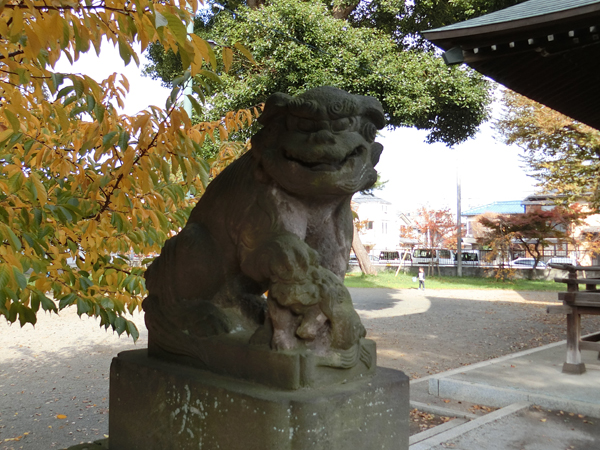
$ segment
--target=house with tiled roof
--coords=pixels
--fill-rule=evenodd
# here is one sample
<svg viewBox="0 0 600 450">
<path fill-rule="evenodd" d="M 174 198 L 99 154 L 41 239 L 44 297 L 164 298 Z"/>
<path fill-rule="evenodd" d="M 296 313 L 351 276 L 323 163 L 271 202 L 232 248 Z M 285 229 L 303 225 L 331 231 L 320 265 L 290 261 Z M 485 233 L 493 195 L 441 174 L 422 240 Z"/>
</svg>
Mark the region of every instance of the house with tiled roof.
<svg viewBox="0 0 600 450">
<path fill-rule="evenodd" d="M 525 212 L 525 208 L 522 200 L 512 200 L 510 201 L 501 201 L 495 202 L 481 206 L 476 207 L 462 212 L 461 216 L 468 217 L 477 216 L 486 213 L 509 214 L 520 214 Z"/>
<path fill-rule="evenodd" d="M 463 239 L 463 244 L 466 249 L 476 247 L 477 243 L 477 238 L 482 230 L 482 226 L 478 224 L 477 220 L 480 216 L 487 215 L 494 215 L 503 214 L 508 215 L 521 214 L 525 214 L 525 207 L 522 200 L 512 200 L 508 201 L 498 201 L 466 210 L 461 212 L 461 222 L 465 225 L 466 233 Z"/>
<path fill-rule="evenodd" d="M 570 230 L 570 234 L 574 241 L 550 238 L 546 241 L 550 244 L 544 249 L 544 260 L 554 256 L 574 258 L 584 265 L 596 264 L 600 263 L 598 250 L 600 249 L 600 213 L 587 215 L 583 221 Z M 466 234 L 463 240 L 464 248 L 477 248 L 477 239 L 485 229 L 478 223 L 478 218 L 485 215 L 491 216 L 501 214 L 507 215 L 523 214 L 536 209 L 550 210 L 556 207 L 559 194 L 532 194 L 522 200 L 502 201 L 476 207 L 461 213 L 462 222 L 466 224 Z M 584 201 L 580 206 L 587 212 L 587 206 Z"/>
<path fill-rule="evenodd" d="M 574 225 L 570 232 L 573 242 L 565 242 L 558 240 L 549 240 L 552 245 L 544 250 L 546 254 L 552 252 L 556 255 L 567 256 L 574 258 L 584 265 L 595 265 L 600 263 L 600 215 L 597 210 L 589 208 L 588 202 L 582 200 L 577 203 L 583 212 L 588 214 L 579 225 Z M 549 210 L 555 208 L 563 195 L 551 193 L 549 194 L 536 194 L 528 196 L 522 201 L 527 213 L 536 209 Z"/>
</svg>

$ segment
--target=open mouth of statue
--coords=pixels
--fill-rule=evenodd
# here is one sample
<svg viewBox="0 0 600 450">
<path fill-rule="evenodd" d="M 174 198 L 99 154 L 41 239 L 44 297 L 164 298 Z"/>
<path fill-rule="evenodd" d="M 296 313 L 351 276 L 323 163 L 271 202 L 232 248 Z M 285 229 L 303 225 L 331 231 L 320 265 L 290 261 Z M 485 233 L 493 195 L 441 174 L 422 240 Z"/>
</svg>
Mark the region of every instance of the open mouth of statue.
<svg viewBox="0 0 600 450">
<path fill-rule="evenodd" d="M 361 155 L 366 150 L 364 146 L 358 146 L 349 153 L 346 157 L 339 161 L 324 160 L 318 161 L 306 161 L 286 154 L 287 159 L 300 165 L 310 170 L 318 172 L 331 172 L 340 170 L 348 161 Z"/>
</svg>

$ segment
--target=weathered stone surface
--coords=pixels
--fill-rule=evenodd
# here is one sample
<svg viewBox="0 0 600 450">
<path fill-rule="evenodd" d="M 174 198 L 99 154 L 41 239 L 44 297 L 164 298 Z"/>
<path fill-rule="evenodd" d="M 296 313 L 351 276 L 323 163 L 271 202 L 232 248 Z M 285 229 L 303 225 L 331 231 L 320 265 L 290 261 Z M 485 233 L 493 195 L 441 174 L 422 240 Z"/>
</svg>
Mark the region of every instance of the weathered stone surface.
<svg viewBox="0 0 600 450">
<path fill-rule="evenodd" d="M 408 378 L 401 372 L 379 367 L 375 376 L 361 380 L 322 388 L 302 389 L 293 391 L 270 388 L 225 377 L 191 367 L 178 365 L 148 357 L 145 349 L 120 353 L 114 360 L 111 369 L 109 432 L 110 450 L 222 449 L 231 450 L 408 450 L 408 435 L 409 387 Z"/>
<path fill-rule="evenodd" d="M 292 390 L 307 387 L 318 387 L 342 383 L 374 375 L 376 368 L 376 345 L 374 341 L 362 338 L 358 345 L 351 347 L 349 357 L 349 362 L 345 368 L 331 367 L 329 357 L 323 361 L 319 355 L 310 350 L 301 350 L 273 352 L 268 345 L 249 345 L 242 335 L 239 340 L 221 336 L 206 337 L 202 359 L 164 352 L 156 347 L 150 347 L 148 355 L 178 364 L 188 365 L 210 371 L 216 374 L 226 375 L 240 380 L 253 382 L 276 388 Z"/>
<path fill-rule="evenodd" d="M 205 363 L 212 336 L 226 336 L 237 343 L 241 335 L 247 336 L 247 344 L 268 344 L 274 352 L 297 351 L 300 357 L 310 351 L 320 358 L 319 364 L 346 370 L 366 362 L 360 358 L 365 330 L 343 283 L 353 232 L 350 202 L 353 194 L 372 186 L 377 178 L 376 166 L 383 147 L 375 141 L 377 130 L 384 127 L 385 119 L 381 105 L 375 98 L 350 94 L 332 87 L 319 87 L 294 97 L 279 92 L 269 97 L 259 121 L 264 127 L 252 137 L 252 148 L 212 181 L 192 212 L 184 229 L 166 242 L 159 257 L 154 261 L 145 274 L 149 294 L 143 303 L 149 335 L 149 348 L 154 355 L 182 355 Z"/>
</svg>

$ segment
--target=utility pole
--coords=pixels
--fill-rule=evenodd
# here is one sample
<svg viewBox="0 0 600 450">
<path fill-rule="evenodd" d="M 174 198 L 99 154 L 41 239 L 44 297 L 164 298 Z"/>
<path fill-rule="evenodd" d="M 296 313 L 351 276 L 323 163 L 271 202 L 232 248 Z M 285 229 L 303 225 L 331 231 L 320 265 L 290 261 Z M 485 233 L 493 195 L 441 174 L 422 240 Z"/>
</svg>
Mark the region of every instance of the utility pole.
<svg viewBox="0 0 600 450">
<path fill-rule="evenodd" d="M 461 187 L 460 164 L 460 158 L 457 158 L 457 276 L 462 278 L 462 237 L 461 214 Z"/>
</svg>

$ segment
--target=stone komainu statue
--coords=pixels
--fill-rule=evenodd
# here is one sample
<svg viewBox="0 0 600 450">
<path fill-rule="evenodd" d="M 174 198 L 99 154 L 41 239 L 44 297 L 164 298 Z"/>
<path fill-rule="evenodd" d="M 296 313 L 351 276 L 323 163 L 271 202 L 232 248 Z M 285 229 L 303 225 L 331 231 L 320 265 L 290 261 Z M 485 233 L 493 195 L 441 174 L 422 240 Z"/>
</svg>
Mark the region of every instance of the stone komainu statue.
<svg viewBox="0 0 600 450">
<path fill-rule="evenodd" d="M 343 283 L 353 232 L 350 202 L 353 194 L 371 187 L 377 179 L 376 165 L 383 147 L 374 141 L 378 130 L 385 126 L 381 104 L 375 98 L 353 95 L 333 87 L 322 87 L 310 90 L 296 98 L 280 93 L 269 96 L 259 122 L 264 126 L 251 140 L 251 150 L 229 166 L 211 183 L 192 212 L 184 230 L 166 242 L 161 254 L 148 269 L 145 276 L 149 295 L 143 303 L 149 335 L 150 353 L 182 355 L 202 360 L 205 356 L 211 337 L 220 336 L 250 345 L 269 345 L 275 351 L 309 351 L 322 356 L 330 367 L 352 367 L 361 359 L 359 342 L 366 334 Z"/>
</svg>

